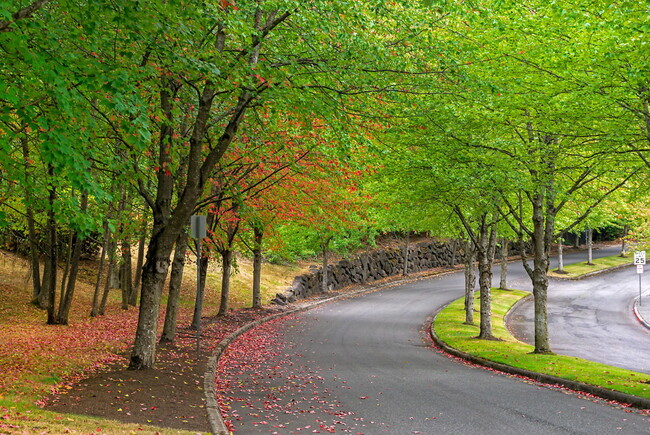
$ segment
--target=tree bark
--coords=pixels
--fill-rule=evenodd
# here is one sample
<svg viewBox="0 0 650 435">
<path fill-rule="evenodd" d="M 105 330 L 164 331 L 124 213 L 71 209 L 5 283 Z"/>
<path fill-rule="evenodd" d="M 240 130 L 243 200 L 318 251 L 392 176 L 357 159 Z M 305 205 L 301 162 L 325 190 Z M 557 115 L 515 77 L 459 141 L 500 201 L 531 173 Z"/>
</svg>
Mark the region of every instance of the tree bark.
<svg viewBox="0 0 650 435">
<path fill-rule="evenodd" d="M 138 251 L 136 263 L 135 274 L 132 289 L 133 289 L 132 294 L 128 303 L 133 306 L 137 305 L 137 300 L 138 290 L 141 284 L 142 270 L 144 259 L 146 236 L 146 223 L 142 227 L 138 245 Z"/>
<path fill-rule="evenodd" d="M 58 256 L 57 255 L 57 228 L 54 207 L 57 195 L 55 186 L 51 185 L 49 189 L 48 203 L 48 216 L 46 228 L 47 240 L 47 252 L 45 269 L 47 280 L 44 279 L 45 291 L 40 292 L 44 295 L 43 300 L 47 309 L 47 324 L 56 324 L 55 304 L 57 283 L 56 284 Z M 52 180 L 54 177 L 54 168 L 52 164 L 48 164 L 48 175 Z M 39 297 L 39 304 L 41 302 Z"/>
<path fill-rule="evenodd" d="M 109 237 L 108 248 L 107 252 L 108 254 L 108 265 L 107 276 L 105 282 L 104 289 L 98 312 L 99 315 L 105 315 L 105 309 L 109 293 L 111 286 L 111 277 L 115 270 L 116 263 L 115 260 L 115 243 L 111 237 Z"/>
<path fill-rule="evenodd" d="M 188 241 L 188 235 L 186 231 L 182 231 L 179 235 L 177 240 L 172 264 L 172 268 L 170 276 L 168 298 L 164 323 L 163 330 L 160 342 L 173 342 L 175 339 L 177 324 L 177 316 L 180 296 L 181 286 L 186 256 Z"/>
<path fill-rule="evenodd" d="M 24 194 L 25 200 L 25 213 L 27 224 L 29 242 L 33 292 L 32 295 L 32 302 L 36 305 L 40 307 L 39 300 L 39 296 L 41 292 L 40 259 L 39 261 L 40 253 L 35 226 L 35 221 L 33 212 L 32 197 L 30 187 L 32 184 L 32 176 L 29 151 L 29 135 L 25 134 L 21 137 L 21 143 L 24 163 L 26 164 L 25 171 L 24 182 L 25 190 Z M 26 124 L 23 128 L 25 130 Z"/>
<path fill-rule="evenodd" d="M 563 249 L 563 238 L 561 235 L 558 239 L 558 273 L 564 273 L 564 268 Z"/>
<path fill-rule="evenodd" d="M 493 224 L 487 224 L 487 215 L 483 214 L 479 235 L 479 244 L 477 251 L 479 274 L 480 302 L 480 330 L 478 338 L 481 339 L 492 340 L 496 339 L 492 332 L 491 309 L 492 266 L 494 255 L 494 250 L 496 243 L 496 231 Z"/>
<path fill-rule="evenodd" d="M 332 239 L 332 236 L 328 236 L 321 242 L 322 258 L 321 281 L 321 292 L 325 293 L 329 290 L 328 285 L 329 278 L 328 274 L 329 264 L 329 244 Z"/>
<path fill-rule="evenodd" d="M 629 229 L 629 225 L 625 223 L 623 230 L 623 236 L 621 239 L 621 251 L 620 256 L 622 257 L 626 257 L 627 253 L 627 237 Z"/>
<path fill-rule="evenodd" d="M 128 239 L 124 235 L 121 244 L 122 261 L 120 267 L 120 277 L 121 275 L 120 283 L 122 292 L 122 309 L 127 310 L 134 291 L 132 284 L 132 264 L 131 245 Z"/>
<path fill-rule="evenodd" d="M 587 264 L 589 265 L 593 265 L 593 229 L 589 227 L 586 231 L 586 242 L 588 250 L 588 259 Z"/>
<path fill-rule="evenodd" d="M 534 353 L 543 354 L 551 354 L 550 343 L 548 333 L 548 317 L 547 302 L 549 257 L 550 245 L 553 237 L 554 223 L 552 215 L 547 211 L 547 216 L 544 215 L 544 197 L 541 193 L 537 193 L 532 197 L 533 213 L 533 249 L 534 257 L 532 270 L 527 269 L 531 278 L 533 286 L 534 306 L 534 310 L 535 318 L 534 322 L 535 340 L 535 348 Z"/>
<path fill-rule="evenodd" d="M 83 240 L 77 231 L 74 232 L 72 253 L 67 286 L 65 290 L 65 296 L 59 308 L 57 324 L 67 325 L 69 320 L 69 314 L 71 307 L 74 293 L 76 285 L 76 281 L 79 268 Z M 80 206 L 80 210 L 82 214 L 87 211 L 88 203 L 88 192 L 84 191 L 81 196 Z"/>
<path fill-rule="evenodd" d="M 465 286 L 465 299 L 464 303 L 465 309 L 465 324 L 472 325 L 474 324 L 474 291 L 476 283 L 475 267 L 476 255 L 476 251 L 471 240 L 467 240 L 464 245 L 464 264 Z"/>
<path fill-rule="evenodd" d="M 229 305 L 229 300 L 230 278 L 232 267 L 232 256 L 233 252 L 229 249 L 225 249 L 221 251 L 222 263 L 222 270 L 221 293 L 220 304 L 217 316 L 221 317 L 226 315 L 228 311 Z"/>
<path fill-rule="evenodd" d="M 103 274 L 104 266 L 107 251 L 109 246 L 110 232 L 108 220 L 104 220 L 104 225 L 103 242 L 98 269 L 98 273 L 94 292 L 93 297 L 93 301 L 91 310 L 90 317 L 96 317 L 99 312 L 99 298 L 101 286 L 101 282 Z"/>
<path fill-rule="evenodd" d="M 261 292 L 262 262 L 263 258 L 262 257 L 263 235 L 264 235 L 262 228 L 257 225 L 253 226 L 254 235 L 253 258 L 253 277 L 252 300 L 252 307 L 258 309 L 262 307 Z"/>
<path fill-rule="evenodd" d="M 508 272 L 507 274 L 508 264 L 508 241 L 506 238 L 502 238 L 501 243 L 501 249 L 500 254 L 501 258 L 500 283 L 499 289 L 508 290 L 507 283 L 507 278 Z"/>
</svg>

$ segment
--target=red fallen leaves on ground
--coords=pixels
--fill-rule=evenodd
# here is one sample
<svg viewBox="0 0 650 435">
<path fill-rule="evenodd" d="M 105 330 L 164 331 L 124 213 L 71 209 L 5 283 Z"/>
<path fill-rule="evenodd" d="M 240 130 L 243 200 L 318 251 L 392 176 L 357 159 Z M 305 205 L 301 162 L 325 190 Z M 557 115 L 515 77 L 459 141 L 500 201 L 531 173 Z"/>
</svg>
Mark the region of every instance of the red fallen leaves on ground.
<svg viewBox="0 0 650 435">
<path fill-rule="evenodd" d="M 269 427 L 268 431 L 272 434 L 313 433 L 362 433 L 359 429 L 386 425 L 376 422 L 365 421 L 344 408 L 342 403 L 336 399 L 336 392 L 329 389 L 349 389 L 347 381 L 336 376 L 333 368 L 323 369 L 295 350 L 292 343 L 287 343 L 280 331 L 294 328 L 298 331 L 305 326 L 300 319 L 293 315 L 267 323 L 248 332 L 231 344 L 220 360 L 216 378 L 217 396 L 221 408 L 226 417 L 226 425 L 230 431 L 248 433 L 254 427 L 262 428 Z"/>
</svg>

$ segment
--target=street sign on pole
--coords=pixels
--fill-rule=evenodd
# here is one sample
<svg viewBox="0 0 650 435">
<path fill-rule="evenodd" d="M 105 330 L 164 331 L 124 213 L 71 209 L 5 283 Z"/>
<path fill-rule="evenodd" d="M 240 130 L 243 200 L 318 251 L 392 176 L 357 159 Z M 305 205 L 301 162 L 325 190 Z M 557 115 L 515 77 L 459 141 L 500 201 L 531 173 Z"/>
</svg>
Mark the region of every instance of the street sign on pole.
<svg viewBox="0 0 650 435">
<path fill-rule="evenodd" d="M 644 251 L 635 251 L 634 254 L 634 264 L 637 265 L 645 265 L 646 263 L 646 252 Z"/>
</svg>

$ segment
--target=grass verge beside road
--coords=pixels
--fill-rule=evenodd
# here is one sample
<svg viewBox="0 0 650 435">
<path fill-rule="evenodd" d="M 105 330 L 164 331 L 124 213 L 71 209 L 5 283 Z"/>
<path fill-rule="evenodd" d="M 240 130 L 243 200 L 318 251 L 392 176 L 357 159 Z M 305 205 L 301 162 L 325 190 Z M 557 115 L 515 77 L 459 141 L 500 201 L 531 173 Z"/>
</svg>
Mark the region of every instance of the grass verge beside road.
<svg viewBox="0 0 650 435">
<path fill-rule="evenodd" d="M 619 255 L 613 255 L 615 256 L 604 257 L 593 259 L 592 264 L 588 264 L 586 261 L 563 266 L 564 273 L 560 273 L 556 268 L 549 272 L 549 276 L 560 278 L 567 278 L 572 279 L 579 278 L 585 275 L 627 265 L 632 265 L 632 260 L 631 256 L 623 257 Z"/>
<path fill-rule="evenodd" d="M 475 319 L 476 325 L 464 325 L 465 316 L 462 298 L 449 305 L 439 312 L 432 327 L 439 338 L 451 347 L 474 356 L 513 367 L 592 385 L 640 397 L 650 398 L 650 375 L 622 369 L 573 357 L 558 355 L 544 355 L 532 354 L 534 347 L 516 340 L 505 327 L 504 317 L 515 303 L 530 293 L 521 291 L 492 289 L 492 312 L 493 332 L 501 341 L 480 340 L 476 338 L 479 332 L 478 317 Z M 476 300 L 476 307 L 480 303 Z"/>
</svg>

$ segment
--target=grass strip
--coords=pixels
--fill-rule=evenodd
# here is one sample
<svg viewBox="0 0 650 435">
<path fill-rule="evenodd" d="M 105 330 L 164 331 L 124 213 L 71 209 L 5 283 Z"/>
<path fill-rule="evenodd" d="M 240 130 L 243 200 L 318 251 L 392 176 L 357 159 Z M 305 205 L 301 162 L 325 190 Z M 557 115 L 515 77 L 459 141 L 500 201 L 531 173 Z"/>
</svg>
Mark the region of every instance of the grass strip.
<svg viewBox="0 0 650 435">
<path fill-rule="evenodd" d="M 476 338 L 479 332 L 478 318 L 475 325 L 464 325 L 465 316 L 462 298 L 449 305 L 441 311 L 436 318 L 433 327 L 437 336 L 453 348 L 478 357 L 514 367 L 593 385 L 645 398 L 650 398 L 650 375 L 614 367 L 574 357 L 559 355 L 541 355 L 531 353 L 535 348 L 515 339 L 505 327 L 504 317 L 516 302 L 530 293 L 521 291 L 492 289 L 492 314 L 493 332 L 501 341 L 480 340 Z M 476 306 L 479 304 L 477 295 Z"/>
<path fill-rule="evenodd" d="M 593 259 L 592 264 L 588 264 L 586 261 L 563 266 L 563 273 L 558 272 L 558 269 L 549 270 L 549 276 L 560 278 L 579 278 L 588 274 L 626 265 L 632 264 L 632 259 L 629 257 L 622 257 L 619 255 L 610 256 Z"/>
</svg>

